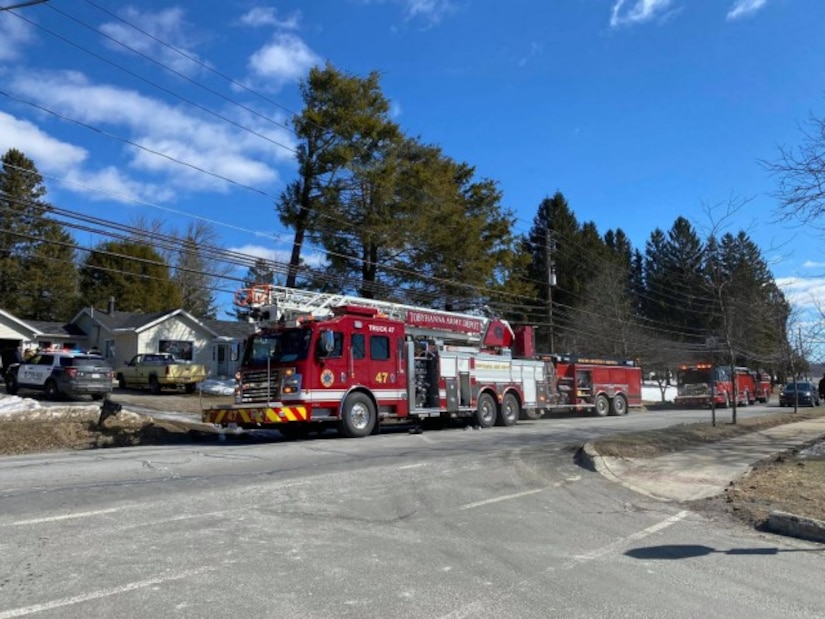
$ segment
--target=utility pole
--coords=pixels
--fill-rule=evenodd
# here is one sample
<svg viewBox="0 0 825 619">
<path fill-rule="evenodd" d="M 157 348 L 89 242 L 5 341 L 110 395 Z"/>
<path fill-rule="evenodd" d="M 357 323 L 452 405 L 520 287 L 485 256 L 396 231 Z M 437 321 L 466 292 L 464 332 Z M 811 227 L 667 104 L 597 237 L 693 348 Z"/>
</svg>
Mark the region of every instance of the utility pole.
<svg viewBox="0 0 825 619">
<path fill-rule="evenodd" d="M 549 352 L 555 352 L 554 347 L 554 333 L 553 310 L 552 290 L 556 283 L 555 264 L 553 257 L 555 250 L 555 240 L 550 223 L 551 219 L 550 204 L 546 203 L 546 210 L 545 252 L 547 280 L 547 317 L 549 328 L 549 340 L 550 348 Z"/>
</svg>

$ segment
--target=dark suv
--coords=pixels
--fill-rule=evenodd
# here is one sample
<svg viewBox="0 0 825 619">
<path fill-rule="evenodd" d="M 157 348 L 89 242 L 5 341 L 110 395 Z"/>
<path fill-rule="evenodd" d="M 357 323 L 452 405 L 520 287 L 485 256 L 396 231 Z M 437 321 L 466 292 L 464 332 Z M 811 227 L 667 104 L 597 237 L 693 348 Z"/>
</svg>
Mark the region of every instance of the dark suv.
<svg viewBox="0 0 825 619">
<path fill-rule="evenodd" d="M 794 406 L 795 403 L 800 406 L 807 406 L 812 407 L 820 405 L 820 397 L 817 388 L 813 383 L 806 381 L 793 382 L 785 385 L 779 396 L 779 403 L 780 407 L 789 406 Z"/>
<path fill-rule="evenodd" d="M 11 395 L 17 394 L 20 389 L 38 390 L 44 392 L 47 398 L 55 399 L 61 396 L 74 396 L 89 394 L 95 400 L 101 399 L 113 390 L 113 369 L 101 356 L 97 355 L 62 352 L 43 352 L 22 363 L 10 366 L 5 375 L 6 391 Z"/>
</svg>

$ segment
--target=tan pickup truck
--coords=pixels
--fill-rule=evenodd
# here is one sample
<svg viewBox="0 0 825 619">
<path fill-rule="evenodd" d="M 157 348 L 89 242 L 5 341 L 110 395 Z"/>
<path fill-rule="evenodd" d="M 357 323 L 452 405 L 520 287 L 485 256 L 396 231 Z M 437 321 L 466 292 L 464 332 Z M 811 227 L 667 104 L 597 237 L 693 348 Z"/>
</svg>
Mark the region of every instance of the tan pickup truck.
<svg viewBox="0 0 825 619">
<path fill-rule="evenodd" d="M 159 394 L 163 388 L 183 388 L 188 394 L 195 391 L 197 383 L 205 379 L 207 375 L 206 366 L 179 361 L 169 353 L 148 353 L 135 355 L 128 364 L 116 369 L 115 376 L 120 388 L 148 388 L 152 394 Z"/>
</svg>

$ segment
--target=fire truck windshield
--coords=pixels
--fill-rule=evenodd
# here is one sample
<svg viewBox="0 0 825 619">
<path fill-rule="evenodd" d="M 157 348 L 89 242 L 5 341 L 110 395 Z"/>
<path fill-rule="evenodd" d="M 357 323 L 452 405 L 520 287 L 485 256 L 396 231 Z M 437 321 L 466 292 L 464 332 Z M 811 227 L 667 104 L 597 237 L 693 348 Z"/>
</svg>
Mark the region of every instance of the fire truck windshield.
<svg viewBox="0 0 825 619">
<path fill-rule="evenodd" d="M 256 334 L 252 339 L 251 346 L 247 346 L 244 357 L 243 364 L 247 366 L 260 366 L 268 363 L 290 362 L 304 360 L 308 357 L 312 335 L 312 329 L 288 329 L 269 333 Z"/>
<path fill-rule="evenodd" d="M 677 383 L 681 385 L 702 384 L 706 384 L 712 382 L 711 373 L 711 368 L 698 369 L 692 368 L 694 369 L 686 369 L 678 371 Z"/>
</svg>

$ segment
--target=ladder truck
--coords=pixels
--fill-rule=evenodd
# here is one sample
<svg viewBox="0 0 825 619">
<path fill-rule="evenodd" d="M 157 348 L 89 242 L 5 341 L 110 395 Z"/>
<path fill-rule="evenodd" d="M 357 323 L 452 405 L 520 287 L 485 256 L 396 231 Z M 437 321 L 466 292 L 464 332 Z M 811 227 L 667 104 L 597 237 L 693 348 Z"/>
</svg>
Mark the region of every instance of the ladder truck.
<svg viewBox="0 0 825 619">
<path fill-rule="evenodd" d="M 257 329 L 247 340 L 236 380 L 233 404 L 205 408 L 202 421 L 225 428 L 276 429 L 291 439 L 332 425 L 345 437 L 358 438 L 379 432 L 380 425 L 401 422 L 445 421 L 462 418 L 480 427 L 512 426 L 520 419 L 537 419 L 553 409 L 593 410 L 597 415 L 626 413 L 628 405 L 641 406 L 640 368 L 626 367 L 622 374 L 634 376 L 636 387 L 626 385 L 634 378 L 605 385 L 594 383 L 591 371 L 589 388 L 567 389 L 567 373 L 576 374 L 576 360 L 534 354 L 532 327 L 512 328 L 506 321 L 492 316 L 451 312 L 338 294 L 312 292 L 266 284 L 238 290 L 234 303 L 247 310 Z"/>
</svg>

